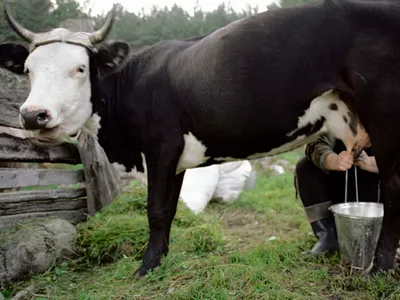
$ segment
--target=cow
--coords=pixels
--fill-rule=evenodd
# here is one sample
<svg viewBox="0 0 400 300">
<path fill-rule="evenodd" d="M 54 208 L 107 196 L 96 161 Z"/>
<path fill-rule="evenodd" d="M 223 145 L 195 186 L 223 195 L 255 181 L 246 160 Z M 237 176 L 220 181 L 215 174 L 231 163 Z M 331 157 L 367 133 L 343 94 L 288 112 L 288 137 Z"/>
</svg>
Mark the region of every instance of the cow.
<svg viewBox="0 0 400 300">
<path fill-rule="evenodd" d="M 264 12 L 235 21 L 206 35 L 182 40 L 167 40 L 134 52 L 125 41 L 106 40 L 115 16 L 114 8 L 108 15 L 102 27 L 92 33 L 74 32 L 59 27 L 44 33 L 35 33 L 21 26 L 11 14 L 5 0 L 4 5 L 5 16 L 12 29 L 30 44 L 28 48 L 19 43 L 3 43 L 0 47 L 0 66 L 18 74 L 28 73 L 31 84 L 29 96 L 20 108 L 20 119 L 25 128 L 36 132 L 35 138 L 46 144 L 69 138 L 74 139 L 92 118 L 100 119 L 98 138 L 110 161 L 125 165 L 127 171 L 148 172 L 148 202 L 149 240 L 141 265 L 134 273 L 142 277 L 161 264 L 161 258 L 168 254 L 171 224 L 174 218 L 185 170 L 230 161 L 259 158 L 289 151 L 315 139 L 321 134 L 328 131 L 345 143 L 347 149 L 357 156 L 363 148 L 372 144 L 382 179 L 382 201 L 385 206 L 384 219 L 374 261 L 369 274 L 392 269 L 397 245 L 400 235 L 399 201 L 400 195 L 400 137 L 393 133 L 400 115 L 400 6 L 392 1 L 316 0 L 306 4 Z"/>
</svg>

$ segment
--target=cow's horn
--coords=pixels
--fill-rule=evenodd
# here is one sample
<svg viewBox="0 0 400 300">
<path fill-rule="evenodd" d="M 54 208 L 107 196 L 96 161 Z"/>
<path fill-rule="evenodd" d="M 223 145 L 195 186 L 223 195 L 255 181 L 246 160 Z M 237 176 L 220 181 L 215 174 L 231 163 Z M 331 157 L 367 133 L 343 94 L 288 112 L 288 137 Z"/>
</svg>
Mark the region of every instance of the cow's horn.
<svg viewBox="0 0 400 300">
<path fill-rule="evenodd" d="M 104 24 L 100 29 L 92 33 L 90 37 L 90 41 L 93 45 L 101 42 L 106 38 L 112 27 L 115 16 L 116 5 L 114 3 L 112 10 L 110 11 Z"/>
<path fill-rule="evenodd" d="M 32 42 L 36 34 L 32 32 L 25 28 L 16 21 L 9 11 L 8 6 L 8 0 L 4 0 L 4 13 L 6 17 L 8 22 L 15 32 L 19 34 L 22 38 L 28 42 Z"/>
</svg>

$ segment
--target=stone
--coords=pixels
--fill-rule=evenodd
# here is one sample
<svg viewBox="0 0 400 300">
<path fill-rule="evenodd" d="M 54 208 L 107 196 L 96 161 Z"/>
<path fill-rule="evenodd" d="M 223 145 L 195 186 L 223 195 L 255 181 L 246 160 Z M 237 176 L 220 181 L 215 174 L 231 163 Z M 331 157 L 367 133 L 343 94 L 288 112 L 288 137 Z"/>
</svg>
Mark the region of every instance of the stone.
<svg viewBox="0 0 400 300">
<path fill-rule="evenodd" d="M 35 287 L 32 285 L 29 286 L 23 290 L 18 292 L 11 300 L 29 300 L 34 298 L 32 297 L 35 291 Z"/>
<path fill-rule="evenodd" d="M 0 286 L 3 286 L 11 282 L 19 280 L 24 280 L 33 275 L 40 274 L 46 271 L 55 260 L 66 258 L 72 256 L 77 234 L 75 227 L 68 221 L 56 218 L 56 219 L 25 224 L 17 230 L 12 230 L 1 233 L 0 240 L 0 270 Z"/>
</svg>

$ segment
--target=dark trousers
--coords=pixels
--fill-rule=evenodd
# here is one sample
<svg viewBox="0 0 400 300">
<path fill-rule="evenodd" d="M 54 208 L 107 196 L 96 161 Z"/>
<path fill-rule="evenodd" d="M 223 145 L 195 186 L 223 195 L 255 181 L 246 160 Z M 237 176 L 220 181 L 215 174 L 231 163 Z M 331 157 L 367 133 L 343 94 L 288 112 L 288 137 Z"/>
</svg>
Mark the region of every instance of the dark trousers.
<svg viewBox="0 0 400 300">
<path fill-rule="evenodd" d="M 318 204 L 329 202 L 332 204 L 343 203 L 345 200 L 345 171 L 331 171 L 327 173 L 316 167 L 311 161 L 304 157 L 297 163 L 295 172 L 297 191 L 305 208 Z M 375 173 L 364 171 L 357 167 L 358 196 L 360 202 L 377 202 L 379 199 L 379 175 Z M 356 201 L 356 193 L 354 167 L 348 170 L 347 202 Z"/>
<path fill-rule="evenodd" d="M 342 171 L 331 171 L 327 173 L 318 168 L 310 161 L 304 157 L 297 163 L 295 173 L 295 186 L 303 204 L 308 220 L 315 235 L 319 239 L 311 251 L 313 253 L 323 253 L 331 250 L 338 249 L 337 236 L 335 223 L 333 215 L 329 208 L 332 204 L 343 203 L 345 200 L 345 178 L 346 172 Z M 361 202 L 375 202 L 379 201 L 379 174 L 364 171 L 357 167 L 358 199 Z M 347 201 L 349 202 L 356 201 L 355 176 L 354 165 L 348 172 Z"/>
</svg>

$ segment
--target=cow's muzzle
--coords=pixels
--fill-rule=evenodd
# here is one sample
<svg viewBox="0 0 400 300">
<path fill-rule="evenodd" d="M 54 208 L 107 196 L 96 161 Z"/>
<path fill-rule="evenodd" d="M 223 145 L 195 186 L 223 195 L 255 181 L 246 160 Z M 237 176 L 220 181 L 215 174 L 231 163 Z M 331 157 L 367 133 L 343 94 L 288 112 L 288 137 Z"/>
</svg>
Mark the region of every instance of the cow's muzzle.
<svg viewBox="0 0 400 300">
<path fill-rule="evenodd" d="M 46 128 L 46 127 L 51 120 L 51 116 L 47 110 L 43 109 L 42 109 L 31 111 L 30 112 L 27 108 L 21 110 L 21 118 L 22 124 L 26 130 L 33 130 L 42 129 Z"/>
</svg>

